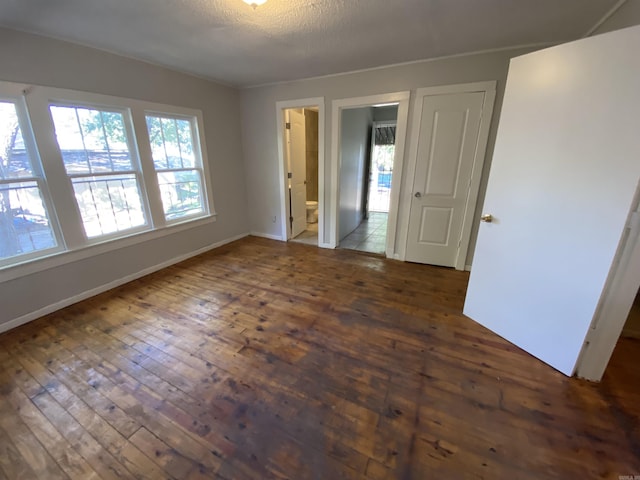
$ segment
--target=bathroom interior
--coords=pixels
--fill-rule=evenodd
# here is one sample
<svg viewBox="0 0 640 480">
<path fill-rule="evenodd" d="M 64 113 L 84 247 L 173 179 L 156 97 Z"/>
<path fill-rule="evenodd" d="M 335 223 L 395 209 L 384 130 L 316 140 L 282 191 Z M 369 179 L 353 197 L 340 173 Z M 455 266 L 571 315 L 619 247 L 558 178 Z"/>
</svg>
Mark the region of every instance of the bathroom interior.
<svg viewBox="0 0 640 480">
<path fill-rule="evenodd" d="M 304 117 L 304 131 L 289 130 L 289 135 L 298 135 L 303 138 L 297 140 L 304 142 L 304 149 L 305 161 L 299 166 L 304 168 L 305 188 L 306 225 L 302 227 L 303 231 L 298 233 L 299 228 L 294 227 L 292 219 L 292 241 L 313 245 L 318 245 L 318 129 L 318 107 L 311 107 L 302 109 L 291 109 L 296 113 L 302 113 Z M 291 211 L 296 210 L 293 204 L 296 200 L 292 192 L 292 185 L 290 180 L 289 190 L 290 190 Z M 292 172 L 292 156 L 296 153 L 289 149 L 289 167 Z M 289 138 L 289 145 L 295 139 Z"/>
</svg>

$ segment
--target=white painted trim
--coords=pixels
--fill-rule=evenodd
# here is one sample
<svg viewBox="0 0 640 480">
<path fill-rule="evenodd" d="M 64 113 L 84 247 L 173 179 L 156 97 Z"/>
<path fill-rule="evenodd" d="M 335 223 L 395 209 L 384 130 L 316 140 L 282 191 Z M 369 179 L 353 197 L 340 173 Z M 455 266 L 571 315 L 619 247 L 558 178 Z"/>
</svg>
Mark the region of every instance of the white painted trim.
<svg viewBox="0 0 640 480">
<path fill-rule="evenodd" d="M 489 135 L 493 113 L 496 93 L 496 81 L 492 81 L 477 85 L 482 85 L 485 93 L 484 98 L 480 128 L 479 127 L 476 149 L 472 170 L 470 186 L 468 191 L 460 240 L 455 267 L 458 270 L 464 270 L 465 264 L 467 258 L 474 218 L 479 192 Z"/>
<path fill-rule="evenodd" d="M 470 272 L 472 267 L 472 266 L 468 264 L 466 265 L 465 266 L 464 270 Z"/>
<path fill-rule="evenodd" d="M 252 236 L 264 238 L 279 241 L 285 241 L 287 240 L 283 240 L 281 236 L 265 233 L 253 231 L 251 231 L 250 234 Z"/>
<path fill-rule="evenodd" d="M 332 107 L 331 168 L 331 203 L 329 242 L 330 248 L 336 248 L 339 242 L 338 236 L 339 226 L 339 214 L 340 150 L 341 113 L 343 109 L 370 107 L 377 104 L 388 103 L 399 103 L 396 125 L 396 140 L 392 181 L 385 252 L 388 257 L 392 257 L 395 250 L 395 234 L 397 227 L 397 217 L 402 174 L 403 170 L 405 141 L 407 130 L 408 107 L 410 96 L 410 91 L 397 92 L 333 100 Z"/>
<path fill-rule="evenodd" d="M 403 246 L 400 256 L 404 261 L 407 247 L 411 204 L 417 161 L 422 110 L 421 105 L 425 96 L 441 95 L 461 93 L 481 92 L 485 94 L 483 104 L 474 161 L 464 214 L 459 246 L 454 265 L 457 270 L 464 270 L 466 261 L 482 174 L 496 93 L 496 81 L 486 81 L 461 84 L 449 85 L 421 88 L 417 89 L 414 101 L 413 112 L 412 131 L 409 158 L 405 180 L 404 190 L 405 194 L 401 200 L 401 208 L 406 212 L 405 219 L 400 228 L 399 239 Z"/>
<path fill-rule="evenodd" d="M 318 246 L 320 248 L 330 249 L 334 249 L 336 248 L 329 243 L 319 243 Z"/>
<path fill-rule="evenodd" d="M 402 180 L 405 168 L 404 165 L 408 127 L 410 92 L 407 92 L 406 98 L 399 103 L 396 122 L 396 140 L 394 152 L 394 160 L 389 210 L 387 225 L 387 237 L 385 247 L 385 253 L 388 258 L 396 258 L 400 246 L 396 243 L 396 236 L 398 229 L 400 203 L 402 186 Z"/>
<path fill-rule="evenodd" d="M 290 238 L 289 213 L 287 168 L 285 155 L 283 110 L 298 108 L 318 107 L 318 226 L 318 233 L 319 245 L 323 242 L 325 233 L 324 229 L 326 208 L 324 191 L 325 163 L 325 97 L 320 97 L 309 98 L 276 102 L 276 117 L 280 188 L 281 236 L 281 240 L 286 241 Z"/>
<path fill-rule="evenodd" d="M 153 266 L 134 273 L 92 289 L 62 300 L 4 323 L 0 324 L 0 333 L 4 332 L 66 307 L 73 304 L 115 288 L 142 277 L 201 254 L 224 245 L 248 236 L 248 232 L 209 245 L 197 250 L 173 258 Z"/>
<path fill-rule="evenodd" d="M 624 232 L 595 314 L 584 344 L 576 365 L 576 373 L 579 377 L 594 381 L 600 381 L 608 364 L 627 319 L 637 293 L 640 288 L 640 223 L 640 183 L 631 210 L 628 216 L 627 225 Z"/>
<path fill-rule="evenodd" d="M 481 55 L 513 50 L 530 49 L 542 49 L 557 45 L 564 42 L 539 42 L 535 43 L 489 49 L 441 56 L 431 58 L 415 60 L 366 68 L 330 74 L 299 78 L 297 79 L 276 81 L 253 85 L 238 87 L 243 90 L 275 86 L 307 81 L 337 77 L 354 74 L 371 72 L 391 68 L 407 66 L 418 64 L 469 56 Z"/>
<path fill-rule="evenodd" d="M 91 244 L 74 250 L 60 251 L 48 256 L 44 256 L 21 263 L 8 266 L 0 270 L 0 284 L 13 279 L 32 274 L 91 257 L 142 243 L 215 222 L 217 217 L 213 215 L 205 217 L 170 225 L 153 230 L 147 230 L 143 232 L 137 232 L 130 235 L 108 240 L 104 242 Z"/>
<path fill-rule="evenodd" d="M 43 177 L 44 195 L 58 242 L 58 248 L 38 255 L 27 255 L 0 267 L 0 283 L 96 255 L 150 240 L 216 221 L 209 163 L 204 136 L 203 115 L 200 110 L 184 107 L 74 90 L 0 81 L 0 90 L 15 94 L 20 91 L 25 109 L 26 119 L 30 127 L 23 132 L 28 145 L 33 139 L 39 158 L 49 159 L 45 162 L 35 162 L 47 173 Z M 130 152 L 135 164 L 134 168 L 141 192 L 147 223 L 140 227 L 91 239 L 86 239 L 77 203 L 55 139 L 54 127 L 49 110 L 50 104 L 62 104 L 104 106 L 121 110 L 126 119 L 125 124 L 130 143 Z M 200 148 L 199 158 L 201 165 L 197 168 L 202 174 L 205 214 L 166 223 L 160 197 L 152 198 L 148 187 L 158 183 L 151 159 L 146 167 L 139 162 L 142 150 L 149 146 L 145 124 L 134 133 L 132 122 L 136 116 L 144 118 L 145 112 L 159 112 L 175 116 L 182 116 L 195 120 L 194 141 Z M 154 218 L 150 205 L 155 202 L 158 212 L 162 212 L 162 219 Z"/>
<path fill-rule="evenodd" d="M 604 16 L 589 29 L 581 38 L 585 38 L 590 36 L 603 24 L 621 8 L 625 4 L 627 0 L 619 0 L 611 9 L 606 12 Z"/>
</svg>

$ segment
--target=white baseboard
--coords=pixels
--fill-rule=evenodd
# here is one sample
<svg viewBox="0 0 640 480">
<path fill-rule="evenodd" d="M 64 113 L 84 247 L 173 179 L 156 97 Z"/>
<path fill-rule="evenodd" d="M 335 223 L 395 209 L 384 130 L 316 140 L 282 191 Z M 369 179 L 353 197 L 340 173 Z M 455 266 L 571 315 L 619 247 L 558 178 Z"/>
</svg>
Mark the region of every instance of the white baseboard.
<svg viewBox="0 0 640 480">
<path fill-rule="evenodd" d="M 331 249 L 335 249 L 336 247 L 330 243 L 319 243 L 318 246 L 320 248 Z"/>
<path fill-rule="evenodd" d="M 465 265 L 465 271 L 469 271 L 469 272 L 471 271 L 471 267 L 473 266 L 469 265 Z"/>
<path fill-rule="evenodd" d="M 251 234 L 250 235 L 269 239 L 273 240 L 284 241 L 280 235 L 275 235 L 258 232 L 253 231 L 249 233 Z"/>
<path fill-rule="evenodd" d="M 0 333 L 2 333 L 73 304 L 102 293 L 137 279 L 206 252 L 245 237 L 250 233 L 244 233 L 209 245 L 197 250 L 170 259 L 161 263 L 89 290 L 57 302 L 4 323 L 0 325 Z"/>
</svg>

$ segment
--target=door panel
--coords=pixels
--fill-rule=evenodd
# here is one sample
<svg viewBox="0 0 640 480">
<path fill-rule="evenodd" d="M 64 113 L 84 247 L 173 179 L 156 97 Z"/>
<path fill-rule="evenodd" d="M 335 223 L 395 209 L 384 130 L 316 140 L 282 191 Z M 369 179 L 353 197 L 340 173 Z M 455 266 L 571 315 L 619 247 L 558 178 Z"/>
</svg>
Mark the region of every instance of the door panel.
<svg viewBox="0 0 640 480">
<path fill-rule="evenodd" d="M 290 134 L 290 151 L 291 193 L 291 215 L 293 219 L 292 226 L 292 237 L 296 237 L 306 229 L 306 149 L 305 126 L 305 120 L 303 111 L 289 110 Z"/>
<path fill-rule="evenodd" d="M 416 165 L 410 214 L 406 258 L 410 261 L 446 266 L 455 266 L 458 253 L 471 177 L 477 154 L 477 149 L 485 92 L 480 92 L 459 93 L 424 96 L 420 105 L 421 111 Z"/>
<path fill-rule="evenodd" d="M 510 66 L 500 123 L 483 211 L 495 218 L 493 223 L 481 223 L 464 310 L 465 314 L 567 375 L 572 374 L 599 302 L 621 238 L 640 176 L 640 136 L 638 130 L 640 60 L 636 46 L 640 44 L 640 27 L 635 27 L 558 46 L 513 59 Z"/>
<path fill-rule="evenodd" d="M 446 246 L 449 242 L 452 213 L 452 208 L 428 207 L 422 206 L 422 217 L 420 223 L 422 227 L 420 230 L 419 241 L 423 243 L 429 243 L 435 245 L 442 245 Z"/>
</svg>

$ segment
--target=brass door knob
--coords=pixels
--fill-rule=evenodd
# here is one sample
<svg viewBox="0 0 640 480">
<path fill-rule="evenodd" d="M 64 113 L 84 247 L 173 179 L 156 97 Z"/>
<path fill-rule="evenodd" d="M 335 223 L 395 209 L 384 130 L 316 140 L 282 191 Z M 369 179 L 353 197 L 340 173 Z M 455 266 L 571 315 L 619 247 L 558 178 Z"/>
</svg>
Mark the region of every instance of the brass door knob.
<svg viewBox="0 0 640 480">
<path fill-rule="evenodd" d="M 491 214 L 485 214 L 481 216 L 481 220 L 482 222 L 491 223 L 493 220 L 493 218 Z"/>
</svg>

